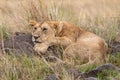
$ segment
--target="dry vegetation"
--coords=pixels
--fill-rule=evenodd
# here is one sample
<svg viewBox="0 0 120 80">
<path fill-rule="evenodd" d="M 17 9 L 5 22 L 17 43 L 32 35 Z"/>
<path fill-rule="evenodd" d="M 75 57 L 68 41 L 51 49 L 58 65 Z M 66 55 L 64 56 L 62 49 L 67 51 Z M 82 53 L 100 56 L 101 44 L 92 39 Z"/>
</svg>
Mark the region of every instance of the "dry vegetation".
<svg viewBox="0 0 120 80">
<path fill-rule="evenodd" d="M 119 30 L 120 22 L 120 0 L 72 0 L 0 0 L 0 29 L 1 33 L 0 34 L 0 38 L 2 38 L 2 36 L 9 37 L 7 36 L 17 31 L 18 32 L 30 32 L 30 29 L 28 23 L 30 19 L 34 19 L 38 21 L 51 20 L 55 20 L 59 21 L 62 20 L 71 22 L 77 25 L 93 32 L 104 38 L 108 43 L 108 44 L 112 41 Z M 4 56 L 0 54 L 0 80 L 42 80 L 50 73 L 54 73 L 54 71 L 51 71 L 46 64 L 42 60 L 37 57 L 33 57 L 32 59 L 27 57 L 26 56 L 21 59 L 18 58 L 14 56 L 4 55 Z M 118 57 L 109 56 L 108 58 L 108 62 L 112 62 L 114 64 L 120 67 L 120 55 L 116 56 Z M 68 78 L 72 78 L 71 77 L 64 73 L 63 80 L 74 80 Z M 65 72 L 64 69 L 63 72 Z"/>
</svg>

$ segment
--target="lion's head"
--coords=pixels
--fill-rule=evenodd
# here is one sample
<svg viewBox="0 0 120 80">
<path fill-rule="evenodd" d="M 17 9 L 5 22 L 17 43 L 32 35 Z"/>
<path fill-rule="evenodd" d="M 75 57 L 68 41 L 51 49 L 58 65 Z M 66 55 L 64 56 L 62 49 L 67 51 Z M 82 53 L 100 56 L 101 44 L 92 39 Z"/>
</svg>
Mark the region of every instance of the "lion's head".
<svg viewBox="0 0 120 80">
<path fill-rule="evenodd" d="M 43 48 L 44 45 L 43 44 L 45 44 L 45 50 L 46 49 L 47 49 L 47 47 L 51 46 L 49 43 L 51 38 L 55 37 L 55 35 L 59 33 L 62 29 L 62 23 L 61 22 L 53 21 L 39 22 L 34 21 L 30 21 L 30 26 L 32 26 L 32 40 L 35 45 L 35 46 L 37 49 L 38 52 L 42 43 L 42 46 Z M 37 48 L 39 45 L 39 49 Z M 42 50 L 42 51 L 46 51 L 44 50 Z"/>
<path fill-rule="evenodd" d="M 31 25 L 33 29 L 32 32 L 32 41 L 35 43 L 40 43 L 46 41 L 48 37 L 53 37 L 62 30 L 62 27 L 60 22 L 53 21 L 39 22 L 34 21 L 30 21 L 30 25 Z"/>
</svg>

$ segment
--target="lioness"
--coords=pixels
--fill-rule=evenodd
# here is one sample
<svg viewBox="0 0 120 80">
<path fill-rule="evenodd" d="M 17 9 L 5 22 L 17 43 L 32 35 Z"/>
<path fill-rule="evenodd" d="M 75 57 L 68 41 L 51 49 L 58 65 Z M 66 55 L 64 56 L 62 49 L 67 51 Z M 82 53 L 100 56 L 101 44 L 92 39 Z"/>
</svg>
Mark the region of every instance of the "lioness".
<svg viewBox="0 0 120 80">
<path fill-rule="evenodd" d="M 53 21 L 48 21 L 42 22 L 30 21 L 30 24 L 33 28 L 32 36 L 33 36 L 32 40 L 35 44 L 34 49 L 39 52 L 44 53 L 46 52 L 48 47 L 52 45 L 61 45 L 65 47 L 65 50 L 63 54 L 63 60 L 70 62 L 69 58 L 73 57 L 74 58 L 76 59 L 76 57 L 80 56 L 82 62 L 99 63 L 103 62 L 105 56 L 107 51 L 107 45 L 104 40 L 95 34 L 87 31 L 70 23 L 63 21 L 65 22 Z"/>
</svg>

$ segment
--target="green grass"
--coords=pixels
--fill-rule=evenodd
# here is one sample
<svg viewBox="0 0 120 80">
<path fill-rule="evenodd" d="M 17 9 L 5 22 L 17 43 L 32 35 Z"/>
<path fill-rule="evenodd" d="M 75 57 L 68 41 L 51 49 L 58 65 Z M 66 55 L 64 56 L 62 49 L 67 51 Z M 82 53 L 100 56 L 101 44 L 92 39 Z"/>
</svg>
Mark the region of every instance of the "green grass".
<svg viewBox="0 0 120 80">
<path fill-rule="evenodd" d="M 4 38 L 2 39 L 8 39 L 10 36 L 10 34 L 8 30 L 5 25 L 1 25 L 0 28 L 0 39 Z"/>
<path fill-rule="evenodd" d="M 6 4 L 1 6 L 0 5 L 0 9 L 6 11 L 10 11 L 10 13 L 8 12 L 9 13 L 2 12 L 3 14 L 0 13 L 0 23 L 5 23 L 1 25 L 0 26 L 0 39 L 7 39 L 9 38 L 11 34 L 10 33 L 18 31 L 26 32 L 30 32 L 30 29 L 28 25 L 29 20 L 32 19 L 39 21 L 48 20 L 52 20 L 61 21 L 59 20 L 67 21 L 71 22 L 76 25 L 83 28 L 95 33 L 103 38 L 110 44 L 113 39 L 115 38 L 116 34 L 119 30 L 120 22 L 120 14 L 119 10 L 117 10 L 119 13 L 112 17 L 108 15 L 106 16 L 100 14 L 106 14 L 104 15 L 108 14 L 103 11 L 98 11 L 101 9 L 102 5 L 106 11 L 108 10 L 111 15 L 114 11 L 114 9 L 112 8 L 118 9 L 119 5 L 115 4 L 113 0 L 111 0 L 111 5 L 108 3 L 103 1 L 103 2 L 101 7 L 98 7 L 100 3 L 96 6 L 96 1 L 92 0 L 91 0 L 92 4 L 91 2 L 88 7 L 87 5 L 83 2 L 87 0 L 81 0 L 81 2 L 80 2 L 83 6 L 82 5 L 80 9 L 77 9 L 77 7 L 75 7 L 77 3 L 75 4 L 72 2 L 69 3 L 70 0 L 67 1 L 67 5 L 66 3 L 65 5 L 63 0 L 58 6 L 58 1 L 56 0 L 50 0 L 53 2 L 47 2 L 50 4 L 45 5 L 43 0 L 20 0 L 24 2 L 17 3 L 13 0 L 12 1 L 6 0 L 1 0 Z M 63 74 L 62 76 L 63 80 L 74 80 L 72 76 L 68 74 L 63 66 L 56 66 L 56 63 L 47 63 L 52 66 L 48 66 L 48 65 L 40 58 L 36 56 L 30 57 L 28 57 L 25 55 L 20 58 L 20 57 L 13 55 L 4 55 L 0 53 L 0 80 L 44 80 L 45 77 L 53 73 L 58 74 Z M 117 80 L 120 80 L 120 75 L 116 72 L 109 71 L 105 71 L 97 75 L 99 79 L 99 80 L 103 80 L 104 77 L 106 79 L 104 80 L 109 80 L 113 77 L 117 78 Z M 107 59 L 106 63 L 111 63 L 119 67 L 120 67 L 120 53 L 116 54 L 118 55 L 108 55 L 106 59 Z M 91 65 L 88 66 L 79 68 L 80 71 L 85 72 L 89 71 L 95 68 L 97 66 Z M 52 67 L 55 71 L 51 70 L 51 68 L 49 67 Z M 94 13 L 96 14 L 97 12 L 98 16 L 94 15 Z M 10 5 L 6 5 L 7 2 Z M 96 7 L 98 9 L 95 9 L 95 5 Z M 73 12 L 76 10 L 78 12 Z M 104 6 L 103 3 L 106 4 Z"/>
<path fill-rule="evenodd" d="M 105 70 L 100 73 L 96 75 L 98 75 L 98 79 L 101 80 L 110 80 L 115 79 L 119 80 L 119 77 L 117 76 L 120 76 L 120 73 L 117 71 L 109 70 Z"/>
<path fill-rule="evenodd" d="M 114 55 L 108 55 L 108 62 L 113 64 L 119 67 L 120 67 L 120 62 L 119 64 L 120 60 L 120 52 L 118 53 L 117 53 Z"/>
<path fill-rule="evenodd" d="M 52 73 L 52 72 L 44 62 L 38 57 L 32 57 L 32 58 L 25 56 L 20 57 L 8 55 L 2 55 L 1 53 L 0 58 L 1 58 L 0 63 L 0 68 L 1 74 L 0 72 L 1 76 L 0 74 L 0 80 L 42 80 L 48 75 L 51 73 Z"/>
<path fill-rule="evenodd" d="M 67 69 L 69 68 L 66 68 L 58 63 L 50 63 L 46 64 L 40 57 L 35 56 L 31 57 L 27 57 L 26 55 L 20 57 L 13 55 L 6 55 L 0 54 L 0 80 L 44 80 L 46 77 L 47 76 L 54 73 L 54 74 L 61 75 L 62 75 L 62 80 L 67 80 L 65 79 L 74 80 L 74 75 L 70 74 L 68 74 Z M 116 78 L 118 80 L 120 79 L 120 75 L 119 72 L 115 71 L 111 70 L 113 71 L 104 70 L 104 71 L 98 74 L 97 73 L 99 80 L 111 80 L 112 78 Z M 88 66 L 84 67 L 78 69 L 83 72 L 87 72 L 91 70 L 96 68 L 96 66 L 92 65 Z M 114 60 L 120 60 L 120 57 L 116 57 L 116 58 L 111 57 L 110 59 L 110 63 L 111 62 L 116 65 L 117 63 L 119 66 L 119 62 L 114 62 Z M 55 71 L 52 71 L 51 67 L 55 70 Z M 48 65 L 48 64 L 51 66 L 50 68 Z"/>
</svg>

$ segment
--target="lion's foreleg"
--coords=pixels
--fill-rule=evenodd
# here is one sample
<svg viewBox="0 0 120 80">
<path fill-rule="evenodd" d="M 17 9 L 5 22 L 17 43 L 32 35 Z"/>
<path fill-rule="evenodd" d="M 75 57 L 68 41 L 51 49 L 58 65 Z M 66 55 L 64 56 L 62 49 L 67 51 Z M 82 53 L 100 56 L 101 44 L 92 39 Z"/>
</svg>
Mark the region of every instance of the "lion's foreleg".
<svg viewBox="0 0 120 80">
<path fill-rule="evenodd" d="M 34 50 L 37 52 L 44 54 L 47 50 L 49 46 L 47 44 L 43 43 L 39 44 L 37 44 L 34 46 Z"/>
<path fill-rule="evenodd" d="M 71 44 L 72 42 L 73 44 L 72 40 L 66 37 L 55 37 L 52 41 L 53 46 L 54 45 L 58 45 L 67 46 Z"/>
</svg>

